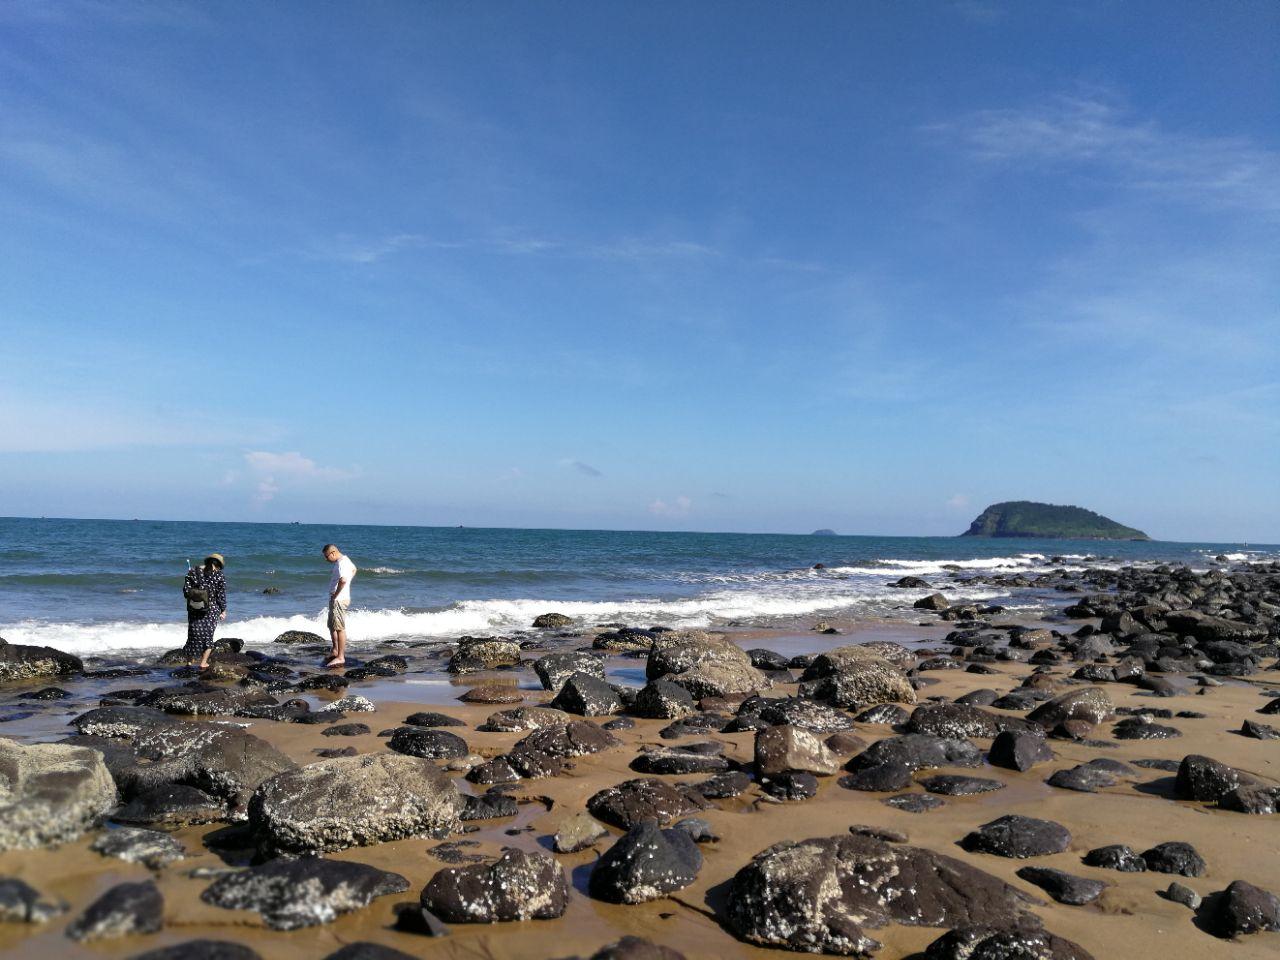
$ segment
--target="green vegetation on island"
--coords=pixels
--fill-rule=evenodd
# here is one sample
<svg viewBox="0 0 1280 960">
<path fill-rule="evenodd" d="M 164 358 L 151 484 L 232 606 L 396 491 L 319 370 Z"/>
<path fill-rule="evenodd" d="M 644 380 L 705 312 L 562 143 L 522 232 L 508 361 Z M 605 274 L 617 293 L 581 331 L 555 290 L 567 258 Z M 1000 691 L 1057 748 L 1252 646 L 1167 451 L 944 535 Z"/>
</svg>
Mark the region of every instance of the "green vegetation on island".
<svg viewBox="0 0 1280 960">
<path fill-rule="evenodd" d="M 1063 506 L 1027 501 L 1013 501 L 994 504 L 986 508 L 961 536 L 1008 538 L 1096 539 L 1115 540 L 1150 540 L 1149 536 L 1140 530 L 1122 525 L 1097 513 L 1075 506 Z"/>
</svg>

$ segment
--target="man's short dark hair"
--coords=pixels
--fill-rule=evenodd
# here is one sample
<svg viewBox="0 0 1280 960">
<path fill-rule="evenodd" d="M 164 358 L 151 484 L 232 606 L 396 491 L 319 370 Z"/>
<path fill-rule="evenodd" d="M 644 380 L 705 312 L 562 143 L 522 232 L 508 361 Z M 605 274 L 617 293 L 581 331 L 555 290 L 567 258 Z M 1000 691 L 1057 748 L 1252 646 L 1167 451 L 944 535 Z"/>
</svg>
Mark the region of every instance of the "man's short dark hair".
<svg viewBox="0 0 1280 960">
<path fill-rule="evenodd" d="M 336 544 L 328 543 L 322 547 L 322 555 L 326 555 L 330 549 L 337 549 Z"/>
</svg>

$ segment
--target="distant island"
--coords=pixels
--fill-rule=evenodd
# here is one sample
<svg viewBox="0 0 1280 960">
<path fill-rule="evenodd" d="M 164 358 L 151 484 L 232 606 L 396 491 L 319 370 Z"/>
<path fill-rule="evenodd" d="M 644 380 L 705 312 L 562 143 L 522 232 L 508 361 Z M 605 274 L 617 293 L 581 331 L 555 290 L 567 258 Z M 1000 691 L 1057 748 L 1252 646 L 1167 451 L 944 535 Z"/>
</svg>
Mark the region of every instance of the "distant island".
<svg viewBox="0 0 1280 960">
<path fill-rule="evenodd" d="M 1011 538 L 1091 539 L 1112 540 L 1150 540 L 1149 536 L 1140 530 L 1122 525 L 1097 513 L 1075 506 L 1063 506 L 1027 501 L 1013 501 L 994 504 L 986 508 L 961 536 Z"/>
<path fill-rule="evenodd" d="M 824 528 L 813 531 L 811 535 L 816 536 L 838 536 L 834 530 L 827 528 Z"/>
</svg>

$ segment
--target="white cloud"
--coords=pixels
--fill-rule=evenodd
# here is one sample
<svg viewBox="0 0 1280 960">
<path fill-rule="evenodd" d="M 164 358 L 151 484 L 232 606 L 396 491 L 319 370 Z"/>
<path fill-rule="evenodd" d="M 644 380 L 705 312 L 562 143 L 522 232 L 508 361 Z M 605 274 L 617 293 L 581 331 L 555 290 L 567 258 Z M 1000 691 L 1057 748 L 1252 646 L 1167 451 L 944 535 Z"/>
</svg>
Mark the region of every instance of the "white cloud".
<svg viewBox="0 0 1280 960">
<path fill-rule="evenodd" d="M 1078 164 L 1091 167 L 1111 178 L 1116 186 L 1157 195 L 1163 199 L 1212 207 L 1280 214 L 1280 152 L 1266 148 L 1246 138 L 1203 136 L 1169 129 L 1154 120 L 1135 117 L 1106 97 L 1059 96 L 1030 108 L 978 110 L 952 122 L 931 125 L 928 130 L 956 137 L 980 160 L 999 163 Z"/>
<path fill-rule="evenodd" d="M 689 260 L 721 256 L 719 250 L 698 242 L 680 239 L 652 240 L 630 237 L 602 241 L 565 239 L 523 235 L 513 232 L 501 232 L 493 236 L 446 239 L 410 232 L 400 232 L 366 238 L 345 233 L 314 241 L 301 255 L 309 259 L 358 264 L 371 264 L 399 253 L 411 250 L 466 251 L 509 256 L 542 255 L 639 263 L 654 261 Z"/>
<path fill-rule="evenodd" d="M 399 233 L 377 238 L 359 238 L 348 235 L 341 235 L 323 243 L 316 244 L 309 254 L 310 258 L 358 264 L 371 264 L 403 250 L 431 244 L 429 239 L 419 234 Z"/>
<path fill-rule="evenodd" d="M 955 509 L 965 509 L 969 504 L 969 498 L 962 493 L 955 494 L 946 501 L 946 505 L 950 508 Z"/>
<path fill-rule="evenodd" d="M 282 491 L 282 484 L 301 485 L 347 480 L 359 475 L 359 469 L 342 469 L 318 465 L 315 461 L 296 451 L 279 452 L 263 451 L 245 451 L 244 460 L 256 482 L 252 499 L 256 505 L 262 505 L 274 499 Z"/>
<path fill-rule="evenodd" d="M 310 478 L 335 480 L 346 479 L 356 475 L 357 471 L 321 466 L 311 459 L 306 457 L 295 451 L 277 453 L 268 451 L 247 451 L 244 455 L 244 460 L 250 469 L 260 474 L 281 475 L 296 478 Z"/>
<path fill-rule="evenodd" d="M 262 504 L 272 500 L 279 491 L 279 487 L 273 477 L 266 477 L 258 482 L 255 490 L 254 499 L 255 503 Z"/>
<path fill-rule="evenodd" d="M 675 497 L 671 502 L 661 499 L 657 499 L 650 503 L 648 509 L 652 515 L 662 517 L 684 517 L 688 515 L 693 505 L 691 498 L 683 495 Z"/>
</svg>

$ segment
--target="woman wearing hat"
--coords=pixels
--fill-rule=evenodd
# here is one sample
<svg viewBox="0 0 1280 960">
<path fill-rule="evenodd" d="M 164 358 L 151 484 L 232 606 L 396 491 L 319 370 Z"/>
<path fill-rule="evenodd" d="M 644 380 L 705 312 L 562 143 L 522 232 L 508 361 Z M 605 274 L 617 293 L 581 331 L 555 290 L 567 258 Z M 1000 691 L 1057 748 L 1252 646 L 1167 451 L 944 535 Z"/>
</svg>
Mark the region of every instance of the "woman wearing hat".
<svg viewBox="0 0 1280 960">
<path fill-rule="evenodd" d="M 209 655 L 215 643 L 214 634 L 218 622 L 226 617 L 226 586 L 222 571 L 225 561 L 221 554 L 214 553 L 206 557 L 202 566 L 191 568 L 186 577 L 183 590 L 188 614 L 188 634 L 184 650 L 190 663 L 194 663 L 198 655 L 200 669 L 208 668 Z"/>
</svg>

